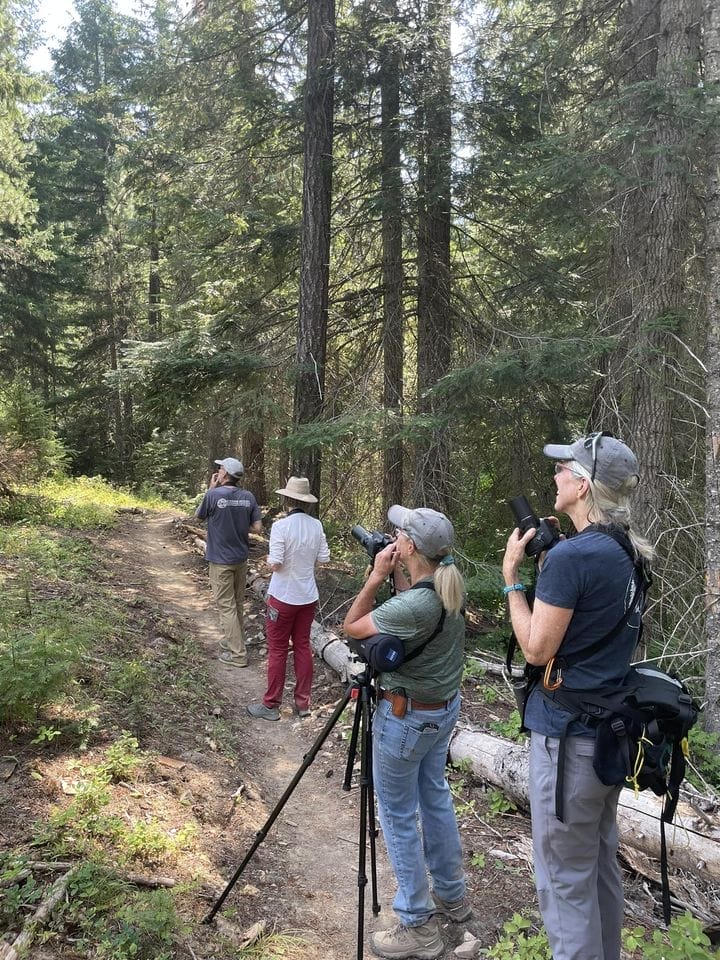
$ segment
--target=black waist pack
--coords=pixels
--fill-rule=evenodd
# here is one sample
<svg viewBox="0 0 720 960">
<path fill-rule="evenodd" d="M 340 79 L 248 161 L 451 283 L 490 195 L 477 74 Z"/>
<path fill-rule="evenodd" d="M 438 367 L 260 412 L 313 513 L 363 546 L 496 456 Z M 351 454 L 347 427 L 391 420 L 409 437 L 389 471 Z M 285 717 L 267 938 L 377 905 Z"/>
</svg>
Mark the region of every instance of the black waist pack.
<svg viewBox="0 0 720 960">
<path fill-rule="evenodd" d="M 675 793 L 684 776 L 687 739 L 689 731 L 697 721 L 699 709 L 683 682 L 663 671 L 650 661 L 632 665 L 621 686 L 603 688 L 595 690 L 573 690 L 563 686 L 546 697 L 573 714 L 573 718 L 596 729 L 596 741 L 593 765 L 598 778 L 606 785 L 626 785 L 638 790 L 650 789 L 658 796 Z"/>
<path fill-rule="evenodd" d="M 666 925 L 670 923 L 670 901 L 665 824 L 672 822 L 679 798 L 679 790 L 685 774 L 689 731 L 696 723 L 700 709 L 681 680 L 666 673 L 649 661 L 633 664 L 621 686 L 593 691 L 572 690 L 563 687 L 543 695 L 575 714 L 572 718 L 594 727 L 596 734 L 593 765 L 598 778 L 607 786 L 624 785 L 639 791 L 647 789 L 664 798 L 660 822 L 660 858 L 663 912 Z M 565 736 L 560 747 L 556 793 L 556 812 L 562 821 L 562 769 Z"/>
<path fill-rule="evenodd" d="M 652 663 L 643 662 L 632 665 L 622 687 L 603 695 L 577 696 L 591 725 L 596 726 L 596 742 L 593 767 L 600 781 L 607 785 L 625 784 L 638 791 L 649 789 L 659 796 L 676 792 L 684 775 L 688 733 L 697 721 L 699 709 L 682 681 L 664 672 Z M 564 698 L 570 691 L 563 691 Z"/>
</svg>

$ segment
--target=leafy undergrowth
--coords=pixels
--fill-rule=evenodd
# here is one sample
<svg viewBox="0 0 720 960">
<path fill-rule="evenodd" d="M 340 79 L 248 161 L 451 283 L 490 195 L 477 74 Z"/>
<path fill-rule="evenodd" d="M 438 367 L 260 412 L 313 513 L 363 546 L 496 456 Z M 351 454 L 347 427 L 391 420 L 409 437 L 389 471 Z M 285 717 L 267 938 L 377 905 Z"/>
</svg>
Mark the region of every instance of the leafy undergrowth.
<svg viewBox="0 0 720 960">
<path fill-rule="evenodd" d="M 236 806 L 217 791 L 232 764 L 233 736 L 219 716 L 208 717 L 207 703 L 219 701 L 210 694 L 205 662 L 184 626 L 167 619 L 148 599 L 118 587 L 110 563 L 98 545 L 98 532 L 116 524 L 118 508 L 149 510 L 164 506 L 119 493 L 96 479 L 52 484 L 5 504 L 0 535 L 0 733 L 4 746 L 0 767 L 0 816 L 5 849 L 0 855 L 0 928 L 11 943 L 58 882 L 66 886 L 48 924 L 34 936 L 48 957 L 94 957 L 112 960 L 193 956 L 187 934 L 220 882 L 199 841 L 205 822 L 234 815 Z M 185 789 L 180 764 L 163 755 L 168 745 L 201 751 L 222 738 L 225 754 L 205 756 L 192 781 L 195 796 Z M 171 888 L 162 884 L 167 873 L 177 881 Z M 245 811 L 252 822 L 251 803 Z"/>
</svg>

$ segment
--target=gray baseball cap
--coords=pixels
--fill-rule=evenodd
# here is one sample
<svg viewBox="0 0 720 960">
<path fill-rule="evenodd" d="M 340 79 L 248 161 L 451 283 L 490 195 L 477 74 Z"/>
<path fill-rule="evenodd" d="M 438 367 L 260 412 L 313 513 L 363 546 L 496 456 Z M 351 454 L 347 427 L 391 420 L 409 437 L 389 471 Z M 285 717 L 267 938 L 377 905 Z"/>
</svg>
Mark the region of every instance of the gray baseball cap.
<svg viewBox="0 0 720 960">
<path fill-rule="evenodd" d="M 240 478 L 244 473 L 244 467 L 241 461 L 235 458 L 230 457 L 218 460 L 213 462 L 218 466 L 222 466 L 229 475 L 234 478 Z"/>
<path fill-rule="evenodd" d="M 614 490 L 621 488 L 633 476 L 637 485 L 639 478 L 639 467 L 635 455 L 627 445 L 615 437 L 597 431 L 568 445 L 548 444 L 542 449 L 545 455 L 556 460 L 574 460 L 590 473 L 591 478 Z"/>
<path fill-rule="evenodd" d="M 454 536 L 454 532 L 452 524 L 444 514 L 429 508 L 410 509 L 399 505 L 392 505 L 388 511 L 388 520 L 397 528 L 404 531 L 412 539 L 420 553 L 431 559 L 438 558 L 451 547 Z"/>
</svg>

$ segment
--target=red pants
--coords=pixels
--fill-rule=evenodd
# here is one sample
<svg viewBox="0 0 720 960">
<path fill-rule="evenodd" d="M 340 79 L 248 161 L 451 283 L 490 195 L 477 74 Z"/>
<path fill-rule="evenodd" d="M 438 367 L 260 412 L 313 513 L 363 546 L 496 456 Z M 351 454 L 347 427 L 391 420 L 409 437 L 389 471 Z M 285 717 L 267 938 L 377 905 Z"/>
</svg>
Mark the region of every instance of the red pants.
<svg viewBox="0 0 720 960">
<path fill-rule="evenodd" d="M 285 681 L 289 644 L 292 638 L 295 678 L 296 682 L 294 693 L 295 704 L 300 709 L 308 709 L 313 675 L 313 658 L 310 646 L 310 630 L 317 604 L 290 605 L 268 595 L 267 601 L 266 634 L 268 649 L 268 685 L 263 701 L 266 707 L 280 707 Z"/>
</svg>

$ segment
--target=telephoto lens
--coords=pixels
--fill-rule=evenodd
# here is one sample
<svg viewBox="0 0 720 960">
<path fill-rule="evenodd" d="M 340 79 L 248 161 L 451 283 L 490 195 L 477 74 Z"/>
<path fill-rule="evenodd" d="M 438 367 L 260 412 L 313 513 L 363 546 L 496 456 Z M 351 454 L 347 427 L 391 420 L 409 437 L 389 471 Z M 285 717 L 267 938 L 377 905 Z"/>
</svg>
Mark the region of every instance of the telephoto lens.
<svg viewBox="0 0 720 960">
<path fill-rule="evenodd" d="M 521 533 L 523 534 L 532 527 L 539 528 L 540 524 L 540 520 L 534 512 L 529 502 L 525 496 L 520 495 L 511 499 L 508 503 L 513 513 Z"/>
<path fill-rule="evenodd" d="M 508 505 L 512 511 L 521 534 L 532 528 L 536 528 L 536 535 L 525 545 L 525 552 L 527 556 L 536 557 L 556 544 L 560 538 L 559 528 L 545 519 L 540 519 L 535 513 L 526 497 L 519 495 L 508 501 Z"/>
<path fill-rule="evenodd" d="M 369 531 L 360 525 L 356 525 L 351 528 L 351 534 L 364 548 L 372 560 L 386 546 L 393 542 L 392 538 L 378 531 Z"/>
</svg>

